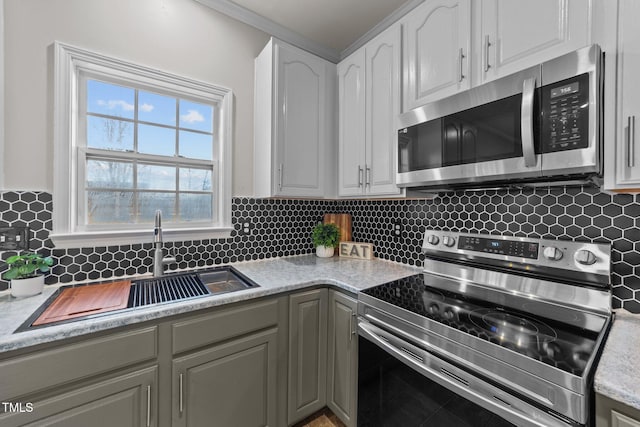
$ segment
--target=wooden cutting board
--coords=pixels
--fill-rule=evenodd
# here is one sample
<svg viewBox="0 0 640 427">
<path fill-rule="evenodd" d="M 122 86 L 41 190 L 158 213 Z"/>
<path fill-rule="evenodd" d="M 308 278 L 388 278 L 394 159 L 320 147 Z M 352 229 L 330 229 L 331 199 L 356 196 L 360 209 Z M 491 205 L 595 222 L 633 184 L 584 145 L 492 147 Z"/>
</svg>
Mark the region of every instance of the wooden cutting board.
<svg viewBox="0 0 640 427">
<path fill-rule="evenodd" d="M 352 241 L 352 218 L 351 214 L 327 213 L 324 216 L 324 224 L 331 223 L 336 225 L 340 231 L 340 241 Z"/>
<path fill-rule="evenodd" d="M 74 318 L 126 308 L 127 306 L 131 282 L 127 280 L 101 284 L 81 286 L 64 289 L 60 294 L 35 321 L 32 325 L 35 326 Z"/>
</svg>

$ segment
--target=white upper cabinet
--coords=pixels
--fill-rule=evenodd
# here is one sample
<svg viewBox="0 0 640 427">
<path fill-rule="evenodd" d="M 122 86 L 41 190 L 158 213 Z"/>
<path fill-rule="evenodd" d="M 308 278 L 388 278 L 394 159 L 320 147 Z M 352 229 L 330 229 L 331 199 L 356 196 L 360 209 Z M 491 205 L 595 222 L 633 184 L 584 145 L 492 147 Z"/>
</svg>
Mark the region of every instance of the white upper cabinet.
<svg viewBox="0 0 640 427">
<path fill-rule="evenodd" d="M 427 0 L 403 18 L 403 112 L 529 67 L 572 51 L 591 43 L 591 13 L 592 1 L 586 0 L 477 0 L 472 3 L 468 0 Z"/>
<path fill-rule="evenodd" d="M 333 170 L 334 113 L 335 65 L 313 55 L 273 38 L 256 59 L 254 129 L 254 190 L 256 197 L 284 196 L 303 197 L 326 197 L 332 195 L 334 184 L 332 180 Z"/>
<path fill-rule="evenodd" d="M 605 86 L 606 92 L 605 99 L 616 99 L 615 109 L 617 114 L 613 117 L 607 113 L 611 110 L 605 107 L 605 132 L 611 129 L 615 129 L 615 133 L 605 133 L 605 145 L 612 140 L 616 141 L 614 150 L 605 149 L 605 188 L 609 190 L 640 190 L 640 79 L 640 28 L 637 21 L 640 16 L 640 2 L 636 0 L 620 0 L 618 13 L 617 54 L 617 90 L 609 89 L 610 75 L 606 76 Z M 608 62 L 606 71 L 613 72 L 615 61 Z M 609 53 L 607 59 L 615 57 Z M 611 122 L 611 127 L 606 125 Z"/>
<path fill-rule="evenodd" d="M 480 10 L 474 12 L 479 32 L 476 42 L 479 60 L 475 69 L 479 78 L 475 81 L 479 84 L 510 74 L 580 48 L 590 43 L 590 0 L 482 0 L 476 4 Z"/>
<path fill-rule="evenodd" d="M 401 35 L 399 26 L 394 26 L 376 38 L 365 47 L 366 59 L 366 79 L 365 83 L 366 115 L 366 161 L 365 176 L 366 192 L 371 195 L 397 195 L 403 191 L 395 185 L 397 165 L 397 117 L 400 111 L 400 65 Z"/>
<path fill-rule="evenodd" d="M 339 111 L 339 158 L 338 195 L 343 196 L 355 196 L 362 195 L 364 191 L 365 153 L 365 94 L 364 90 L 365 70 L 365 54 L 364 49 L 360 49 L 338 64 L 337 68 L 339 93 L 338 97 Z"/>
<path fill-rule="evenodd" d="M 338 64 L 339 110 L 339 159 L 338 192 L 339 196 L 367 196 L 398 195 L 403 192 L 395 185 L 396 171 L 396 123 L 400 105 L 400 27 L 395 25 L 385 31 L 354 53 Z"/>
<path fill-rule="evenodd" d="M 404 31 L 403 80 L 404 91 L 403 110 L 407 111 L 419 106 L 470 88 L 470 57 L 471 35 L 470 0 L 428 0 L 407 14 L 402 21 Z"/>
</svg>

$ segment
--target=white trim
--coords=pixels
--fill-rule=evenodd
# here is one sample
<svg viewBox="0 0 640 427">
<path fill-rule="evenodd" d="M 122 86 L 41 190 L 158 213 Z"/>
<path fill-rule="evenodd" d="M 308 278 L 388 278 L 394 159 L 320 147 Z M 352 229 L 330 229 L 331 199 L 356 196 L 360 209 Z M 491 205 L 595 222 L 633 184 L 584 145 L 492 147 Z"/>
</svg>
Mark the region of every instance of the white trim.
<svg viewBox="0 0 640 427">
<path fill-rule="evenodd" d="M 225 142 L 218 146 L 218 152 L 213 155 L 214 173 L 211 183 L 215 186 L 213 192 L 218 204 L 214 217 L 216 225 L 210 225 L 195 229 L 181 228 L 165 233 L 171 239 L 200 239 L 210 236 L 228 237 L 231 225 L 233 116 L 233 94 L 230 89 L 190 79 L 92 52 L 61 43 L 54 42 L 54 100 L 53 113 L 54 135 L 54 163 L 56 167 L 53 182 L 53 229 L 50 237 L 60 247 L 72 247 L 77 244 L 95 246 L 96 242 L 116 244 L 136 243 L 150 234 L 148 230 L 87 232 L 81 230 L 77 220 L 78 202 L 77 185 L 79 169 L 77 165 L 78 145 L 76 117 L 77 105 L 78 76 L 80 72 L 96 71 L 115 76 L 125 76 L 137 83 L 172 89 L 197 98 L 215 100 L 220 115 L 216 133 L 216 140 Z"/>
<path fill-rule="evenodd" d="M 133 231 L 65 233 L 49 234 L 57 249 L 118 245 L 153 243 L 153 233 L 151 228 L 148 230 L 139 230 Z M 162 233 L 164 242 L 201 240 L 208 239 L 222 239 L 231 237 L 231 233 L 234 228 L 228 227 L 215 228 L 179 229 L 163 229 Z"/>
<path fill-rule="evenodd" d="M 4 59 L 5 55 L 4 46 L 4 42 L 6 38 L 4 20 L 5 19 L 4 12 L 4 0 L 0 0 L 0 189 L 4 189 L 5 181 L 4 173 L 5 169 L 4 163 L 5 159 L 5 83 L 5 63 Z"/>
<path fill-rule="evenodd" d="M 339 62 L 341 56 L 339 51 L 328 47 L 311 40 L 275 22 L 237 4 L 228 0 L 195 0 L 198 2 L 230 17 L 264 32 L 271 36 L 278 38 L 306 51 L 310 52 L 333 63 Z"/>
</svg>

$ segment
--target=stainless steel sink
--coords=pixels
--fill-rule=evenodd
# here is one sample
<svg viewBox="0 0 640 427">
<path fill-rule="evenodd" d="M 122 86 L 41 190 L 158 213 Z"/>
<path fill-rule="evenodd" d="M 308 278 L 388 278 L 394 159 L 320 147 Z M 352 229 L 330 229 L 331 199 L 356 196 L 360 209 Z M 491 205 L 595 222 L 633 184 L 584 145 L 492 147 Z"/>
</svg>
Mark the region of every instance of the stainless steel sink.
<svg viewBox="0 0 640 427">
<path fill-rule="evenodd" d="M 258 285 L 243 276 L 232 267 L 224 266 L 210 271 L 170 275 L 147 279 L 134 281 L 131 286 L 128 308 L 134 308 L 152 304 L 163 303 L 238 291 L 258 287 Z"/>
<path fill-rule="evenodd" d="M 137 308 L 153 304 L 167 303 L 244 290 L 259 287 L 256 283 L 244 276 L 232 267 L 228 266 L 222 266 L 200 272 L 172 274 L 154 278 L 135 280 L 131 284 L 127 308 L 103 312 L 45 324 L 36 326 L 31 325 L 60 294 L 65 287 L 60 288 L 45 301 L 15 332 L 25 331 L 34 328 L 40 328 L 62 323 L 73 322 L 90 318 L 102 317 L 113 313 L 133 310 Z"/>
</svg>

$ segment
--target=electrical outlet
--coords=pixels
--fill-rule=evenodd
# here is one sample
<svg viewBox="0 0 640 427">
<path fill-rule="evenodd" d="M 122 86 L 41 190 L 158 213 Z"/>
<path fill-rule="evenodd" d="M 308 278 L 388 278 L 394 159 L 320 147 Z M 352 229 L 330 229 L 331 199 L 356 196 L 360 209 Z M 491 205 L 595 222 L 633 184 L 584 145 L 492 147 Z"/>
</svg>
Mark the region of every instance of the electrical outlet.
<svg viewBox="0 0 640 427">
<path fill-rule="evenodd" d="M 401 220 L 393 220 L 392 223 L 392 227 L 391 232 L 393 237 L 397 239 L 404 237 L 404 225 L 403 225 Z"/>
<path fill-rule="evenodd" d="M 239 224 L 239 228 L 238 235 L 250 235 L 251 231 L 254 227 L 254 225 L 251 221 L 251 220 L 247 218 L 243 218 L 238 222 Z"/>
<path fill-rule="evenodd" d="M 30 231 L 28 227 L 2 227 L 0 230 L 0 251 L 17 250 L 25 250 L 29 249 Z"/>
</svg>

